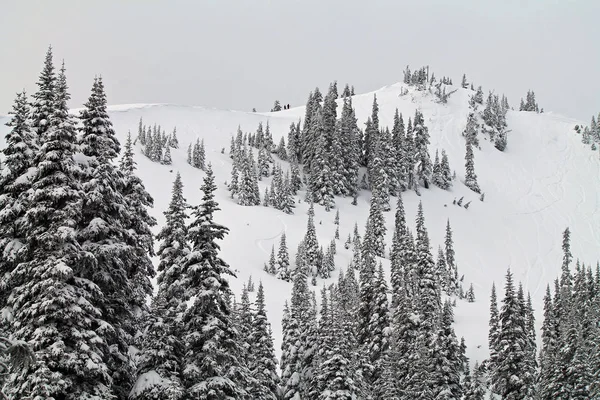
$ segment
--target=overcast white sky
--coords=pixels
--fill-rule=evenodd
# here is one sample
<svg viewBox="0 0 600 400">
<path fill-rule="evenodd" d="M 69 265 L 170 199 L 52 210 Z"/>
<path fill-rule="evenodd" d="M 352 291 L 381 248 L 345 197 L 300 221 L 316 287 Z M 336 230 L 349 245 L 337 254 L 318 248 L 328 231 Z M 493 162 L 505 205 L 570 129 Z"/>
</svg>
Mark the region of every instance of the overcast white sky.
<svg viewBox="0 0 600 400">
<path fill-rule="evenodd" d="M 308 92 L 318 85 L 324 90 L 331 80 L 354 85 L 357 93 L 369 91 L 402 80 L 402 71 L 408 63 L 413 67 L 429 64 L 436 75 L 447 75 L 459 82 L 463 72 L 477 84 L 506 93 L 512 106 L 516 106 L 529 87 L 535 91 L 541 107 L 587 121 L 600 110 L 600 0 L 506 0 L 368 1 L 256 0 L 248 1 L 212 0 L 129 1 L 0 0 L 0 115 L 9 111 L 16 92 L 24 88 L 33 93 L 47 46 L 53 44 L 56 63 L 65 58 L 73 108 L 81 105 L 87 96 L 95 73 L 103 75 L 110 103 L 164 102 L 243 110 L 268 110 L 275 99 L 294 105 L 305 104 Z"/>
</svg>

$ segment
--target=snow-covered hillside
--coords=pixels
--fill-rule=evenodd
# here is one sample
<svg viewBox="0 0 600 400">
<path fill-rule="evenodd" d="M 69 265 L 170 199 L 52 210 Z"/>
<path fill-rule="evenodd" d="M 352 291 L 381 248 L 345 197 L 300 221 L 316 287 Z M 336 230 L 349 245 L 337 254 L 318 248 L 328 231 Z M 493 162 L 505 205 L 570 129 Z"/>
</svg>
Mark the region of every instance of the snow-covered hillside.
<svg viewBox="0 0 600 400">
<path fill-rule="evenodd" d="M 541 321 L 541 302 L 545 287 L 558 275 L 561 262 L 561 233 L 568 226 L 571 230 L 572 253 L 587 264 L 597 262 L 597 247 L 600 242 L 600 195 L 598 154 L 583 146 L 573 128 L 577 121 L 549 113 L 508 112 L 508 145 L 505 152 L 498 151 L 487 140 L 482 140 L 481 150 L 475 149 L 475 163 L 479 184 L 485 195 L 485 202 L 463 185 L 465 145 L 461 133 L 466 125 L 469 90 L 459 89 L 444 106 L 435 102 L 431 93 L 411 91 L 401 97 L 402 84 L 394 84 L 371 93 L 354 96 L 353 105 L 361 128 L 370 114 L 374 94 L 379 104 L 380 126 L 391 126 L 395 108 L 399 109 L 406 119 L 418 109 L 423 113 L 431 136 L 430 152 L 445 149 L 457 178 L 449 192 L 435 188 L 421 190 L 421 197 L 409 191 L 403 197 L 409 223 L 413 229 L 418 202 L 423 201 L 427 226 L 435 254 L 444 237 L 446 222 L 449 218 L 454 232 L 456 256 L 459 272 L 465 275 L 465 286 L 473 283 L 477 299 L 475 303 L 459 302 L 456 311 L 456 333 L 465 337 L 471 361 L 487 358 L 488 301 L 492 282 L 502 286 L 507 268 L 511 268 L 517 281 L 521 281 L 531 293 L 538 320 Z M 180 148 L 172 151 L 173 164 L 169 166 L 153 163 L 142 154 L 138 144 L 136 158 L 140 175 L 156 202 L 152 213 L 161 225 L 164 221 L 162 212 L 167 208 L 176 172 L 180 171 L 184 184 L 184 194 L 190 204 L 199 204 L 203 172 L 188 165 L 186 160 L 188 144 L 204 137 L 208 161 L 212 163 L 219 186 L 218 199 L 222 210 L 216 216 L 217 220 L 231 230 L 222 244 L 222 256 L 237 272 L 238 278 L 231 283 L 237 296 L 251 274 L 254 281 L 262 280 L 265 286 L 268 314 L 275 336 L 275 345 L 278 352 L 281 344 L 281 317 L 284 301 L 289 298 L 291 285 L 263 272 L 263 264 L 268 258 L 273 245 L 278 246 L 280 234 L 286 232 L 291 258 L 306 229 L 307 203 L 296 204 L 293 216 L 271 208 L 241 206 L 231 199 L 225 185 L 230 175 L 232 162 L 228 154 L 230 139 L 240 125 L 244 132 L 255 131 L 260 121 L 269 123 L 275 142 L 288 133 L 290 124 L 304 117 L 304 107 L 264 114 L 175 105 L 136 105 L 110 106 L 110 116 L 122 144 L 129 130 L 135 136 L 140 116 L 146 124 L 159 124 L 169 133 L 176 125 Z M 367 217 L 370 192 L 361 191 L 357 206 L 351 205 L 351 198 L 336 198 L 336 206 L 340 212 L 340 239 L 336 259 L 337 270 L 346 268 L 352 257 L 351 251 L 343 249 L 343 243 L 357 221 L 363 229 Z M 319 242 L 326 245 L 335 236 L 334 214 L 316 206 L 315 219 Z M 391 241 L 394 208 L 387 213 L 388 245 Z M 472 205 L 467 209 L 453 205 L 453 199 L 462 197 Z M 0 141 L 5 138 L 7 118 L 0 118 Z M 270 181 L 268 177 L 260 182 L 261 194 Z"/>
</svg>

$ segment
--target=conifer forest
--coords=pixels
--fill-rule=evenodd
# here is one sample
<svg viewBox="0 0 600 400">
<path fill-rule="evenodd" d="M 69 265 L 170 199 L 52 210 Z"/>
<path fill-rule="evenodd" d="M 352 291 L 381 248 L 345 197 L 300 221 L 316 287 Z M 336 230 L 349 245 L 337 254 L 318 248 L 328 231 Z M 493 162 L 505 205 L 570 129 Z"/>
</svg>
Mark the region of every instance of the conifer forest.
<svg viewBox="0 0 600 400">
<path fill-rule="evenodd" d="M 1 118 L 0 150 L 0 398 L 40 400 L 414 400 L 535 400 L 600 399 L 600 265 L 598 261 L 598 227 L 584 195 L 597 196 L 600 135 L 600 114 L 589 125 L 558 119 L 539 106 L 533 89 L 526 90 L 518 108 L 503 94 L 461 77 L 437 76 L 430 67 L 399 67 L 397 84 L 362 95 L 350 84 L 313 89 L 302 106 L 276 100 L 270 111 L 245 113 L 162 105 L 111 106 L 103 75 L 91 78 L 89 96 L 82 108 L 71 109 L 68 60 L 58 62 L 49 47 L 33 93 L 17 92 L 9 115 Z M 568 181 L 585 169 L 588 188 L 567 205 Z M 532 153 L 543 141 L 526 137 L 537 127 L 556 136 L 544 152 Z M 573 212 L 548 222 L 540 217 L 555 204 Z M 540 177 L 527 181 L 527 163 L 539 163 Z M 502 205 L 512 187 L 516 194 L 509 214 Z M 564 168 L 564 181 L 550 183 L 554 172 Z M 544 195 L 525 197 L 536 190 Z"/>
</svg>

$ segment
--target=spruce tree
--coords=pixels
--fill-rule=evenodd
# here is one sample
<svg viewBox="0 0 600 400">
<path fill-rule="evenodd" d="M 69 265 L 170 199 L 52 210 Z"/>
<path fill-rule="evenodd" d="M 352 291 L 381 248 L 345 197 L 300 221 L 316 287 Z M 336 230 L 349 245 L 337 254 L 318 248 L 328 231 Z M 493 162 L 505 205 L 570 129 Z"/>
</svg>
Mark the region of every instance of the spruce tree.
<svg viewBox="0 0 600 400">
<path fill-rule="evenodd" d="M 285 140 L 283 136 L 282 136 L 280 140 L 279 144 L 276 150 L 277 156 L 282 160 L 288 160 L 288 154 L 286 149 Z"/>
<path fill-rule="evenodd" d="M 548 400 L 553 399 L 553 394 L 558 390 L 553 379 L 553 373 L 559 349 L 557 349 L 559 333 L 558 322 L 552 301 L 552 297 L 549 284 L 546 289 L 546 293 L 544 297 L 544 319 L 542 327 L 542 346 L 539 358 L 540 368 L 538 384 L 538 393 L 541 399 Z"/>
<path fill-rule="evenodd" d="M 236 309 L 232 311 L 235 315 L 232 319 L 235 324 L 235 328 L 239 336 L 239 343 L 241 354 L 244 358 L 250 370 L 255 366 L 255 354 L 251 337 L 252 327 L 255 315 L 251 302 L 250 304 L 249 294 L 254 284 L 251 280 L 251 275 L 250 275 L 248 284 L 243 285 L 239 303 L 236 305 Z M 258 382 L 253 380 L 252 385 L 246 389 L 256 391 L 258 388 Z"/>
<path fill-rule="evenodd" d="M 488 345 L 490 353 L 490 356 L 488 364 L 488 370 L 490 373 L 492 386 L 496 381 L 496 371 L 498 367 L 499 338 L 500 328 L 499 314 L 497 302 L 497 298 L 495 284 L 493 284 L 492 287 L 490 302 L 490 315 L 489 324 Z"/>
<path fill-rule="evenodd" d="M 249 342 L 252 344 L 253 361 L 250 367 L 250 372 L 252 376 L 258 383 L 251 388 L 249 395 L 255 399 L 276 400 L 279 380 L 277 373 L 277 361 L 274 354 L 273 340 L 269 323 L 266 316 L 264 289 L 262 282 L 259 282 L 258 291 L 255 304 L 256 311 L 252 322 Z"/>
<path fill-rule="evenodd" d="M 461 386 L 460 377 L 464 369 L 462 363 L 459 346 L 452 324 L 454 322 L 452 306 L 449 302 L 445 302 L 443 308 L 441 318 L 441 325 L 434 343 L 434 369 L 433 373 L 434 389 L 434 399 L 458 400 L 462 398 L 463 391 Z"/>
<path fill-rule="evenodd" d="M 212 167 L 208 164 L 202 188 L 203 195 L 201 203 L 193 208 L 193 219 L 188 228 L 188 239 L 191 244 L 192 250 L 186 257 L 183 264 L 186 283 L 186 298 L 196 297 L 183 316 L 184 330 L 183 338 L 186 349 L 184 360 L 183 379 L 188 395 L 197 398 L 228 398 L 245 398 L 249 377 L 244 360 L 240 358 L 240 349 L 238 343 L 238 335 L 233 325 L 230 307 L 226 297 L 230 292 L 229 283 L 225 275 L 235 276 L 229 266 L 218 254 L 220 247 L 215 240 L 222 240 L 228 229 L 214 221 L 214 213 L 219 210 L 218 203 L 213 199 L 216 188 Z"/>
<path fill-rule="evenodd" d="M 435 265 L 431 252 L 429 239 L 425 223 L 423 207 L 420 201 L 418 208 L 416 223 L 417 238 L 416 239 L 417 263 L 418 283 L 420 298 L 422 316 L 424 325 L 428 330 L 437 327 L 437 316 L 440 315 L 441 309 L 440 287 L 435 272 Z"/>
<path fill-rule="evenodd" d="M 449 271 L 448 267 L 446 263 L 446 257 L 443 250 L 441 246 L 438 248 L 438 252 L 436 264 L 437 274 L 439 278 L 441 288 L 444 292 L 449 293 Z"/>
<path fill-rule="evenodd" d="M 447 190 L 452 186 L 452 175 L 447 155 L 444 149 L 442 149 L 442 153 L 440 165 L 440 173 L 441 175 L 440 188 Z"/>
<path fill-rule="evenodd" d="M 156 225 L 156 219 L 149 214 L 147 209 L 153 207 L 153 198 L 146 190 L 142 181 L 136 173 L 136 164 L 133 158 L 133 152 L 130 134 L 128 136 L 119 168 L 123 176 L 122 194 L 125 201 L 127 210 L 124 214 L 124 227 L 128 233 L 128 242 L 134 249 L 134 259 L 130 261 L 134 269 L 130 278 L 134 283 L 132 300 L 135 308 L 142 304 L 146 304 L 146 298 L 154 291 L 149 278 L 154 276 L 154 267 L 151 259 L 154 255 L 154 236 L 150 228 Z M 143 306 L 134 321 L 139 321 L 145 318 Z"/>
<path fill-rule="evenodd" d="M 393 309 L 397 306 L 399 293 L 403 288 L 404 283 L 403 281 L 405 269 L 405 262 L 402 251 L 403 246 L 407 231 L 404 207 L 401 193 L 398 193 L 398 198 L 395 216 L 395 223 L 390 257 L 391 263 L 390 279 L 392 296 L 391 294 L 391 308 Z"/>
<path fill-rule="evenodd" d="M 149 149 L 150 159 L 155 162 L 161 162 L 162 158 L 163 148 L 161 136 L 159 130 L 156 130 L 153 135 L 152 142 L 152 147 Z"/>
<path fill-rule="evenodd" d="M 166 165 L 171 165 L 172 163 L 171 152 L 170 150 L 171 146 L 166 146 L 164 152 L 163 156 L 161 160 L 161 164 Z"/>
<path fill-rule="evenodd" d="M 84 251 L 94 256 L 94 271 L 89 271 L 83 276 L 96 284 L 106 294 L 105 303 L 101 308 L 105 319 L 119 332 L 112 336 L 110 344 L 112 348 L 111 376 L 115 377 L 113 385 L 120 396 L 127 395 L 133 379 L 133 371 L 127 362 L 127 353 L 136 332 L 136 326 L 133 313 L 134 309 L 145 310 L 146 304 L 143 293 L 150 285 L 149 276 L 138 275 L 139 281 L 133 279 L 140 268 L 134 241 L 127 226 L 131 217 L 124 214 L 128 207 L 127 201 L 123 195 L 125 187 L 124 175 L 113 162 L 120 151 L 120 145 L 116 137 L 106 110 L 106 99 L 102 79 L 97 77 L 94 82 L 91 95 L 80 115 L 82 124 L 81 133 L 80 148 L 87 160 L 80 165 L 83 194 L 82 213 L 79 225 L 78 239 Z M 124 301 L 130 303 L 124 307 Z M 138 284 L 144 287 L 135 288 Z M 113 245 L 122 242 L 120 246 Z"/>
<path fill-rule="evenodd" d="M 267 267 L 268 267 L 268 272 L 273 275 L 275 275 L 277 273 L 277 269 L 275 255 L 275 249 L 273 244 L 271 251 Z"/>
<path fill-rule="evenodd" d="M 465 184 L 468 188 L 477 193 L 482 193 L 477 182 L 477 176 L 474 169 L 474 156 L 472 146 L 468 141 L 466 144 L 466 154 L 465 158 L 466 162 L 465 167 L 466 171 L 465 180 Z"/>
<path fill-rule="evenodd" d="M 57 112 L 56 108 L 59 100 L 56 97 L 58 92 L 57 87 L 57 81 L 54 70 L 53 61 L 52 47 L 50 46 L 47 51 L 45 58 L 44 66 L 37 83 L 38 90 L 33 96 L 33 101 L 31 107 L 31 127 L 35 137 L 36 145 L 41 146 L 46 139 L 45 134 L 50 128 L 53 116 Z"/>
<path fill-rule="evenodd" d="M 405 130 L 403 118 L 396 107 L 392 131 L 392 152 L 396 160 L 400 161 L 396 163 L 395 170 L 395 176 L 398 183 L 398 189 L 402 191 L 406 190 L 407 186 L 407 172 L 405 169 L 404 159 L 406 155 L 404 154 L 405 146 Z"/>
<path fill-rule="evenodd" d="M 524 399 L 528 394 L 527 379 L 523 374 L 526 370 L 526 350 L 527 342 L 525 321 L 523 311 L 515 292 L 512 275 L 509 269 L 506 276 L 505 295 L 502 308 L 499 315 L 500 328 L 498 338 L 498 360 L 495 372 L 494 392 L 506 399 Z"/>
<path fill-rule="evenodd" d="M 384 161 L 385 153 L 382 142 L 378 141 L 374 146 L 371 164 L 370 163 L 369 177 L 373 194 L 376 197 L 382 211 L 386 212 L 390 210 L 389 200 L 390 186 L 390 177 Z"/>
<path fill-rule="evenodd" d="M 250 148 L 246 154 L 245 150 L 240 158 L 242 164 L 240 168 L 241 172 L 240 177 L 238 193 L 238 203 L 243 206 L 249 206 L 260 205 L 260 195 L 258 192 L 258 181 L 255 169 L 253 163 L 253 158 L 251 149 Z"/>
<path fill-rule="evenodd" d="M 176 127 L 174 127 L 173 132 L 171 135 L 169 142 L 169 146 L 173 148 L 178 149 L 179 147 L 179 143 L 176 132 Z"/>
<path fill-rule="evenodd" d="M 228 185 L 228 189 L 230 193 L 232 198 L 238 193 L 240 189 L 239 186 L 239 174 L 237 164 L 239 163 L 236 161 L 234 161 L 232 168 L 230 181 Z"/>
<path fill-rule="evenodd" d="M 383 214 L 381 197 L 383 192 L 377 187 L 373 192 L 371 197 L 370 204 L 369 215 L 367 221 L 367 232 L 370 234 L 369 239 L 373 241 L 369 245 L 374 256 L 383 257 L 385 252 L 385 236 L 386 232 L 385 219 Z M 364 240 L 367 240 L 366 236 Z"/>
<path fill-rule="evenodd" d="M 428 149 L 428 145 L 430 144 L 428 129 L 425 125 L 423 115 L 418 109 L 415 113 L 413 124 L 414 136 L 414 150 L 416 165 L 416 178 L 423 183 L 424 188 L 429 188 L 431 181 L 432 169 L 432 165 Z"/>
<path fill-rule="evenodd" d="M 477 136 L 478 132 L 478 126 L 475 114 L 474 112 L 470 112 L 467 119 L 467 124 L 463 132 L 463 136 L 465 136 L 467 142 L 469 142 L 472 146 L 479 147 L 479 141 Z"/>
<path fill-rule="evenodd" d="M 444 184 L 443 178 L 442 176 L 441 165 L 439 157 L 439 153 L 437 149 L 436 152 L 433 167 L 432 183 L 441 188 L 443 188 Z"/>
<path fill-rule="evenodd" d="M 128 398 L 137 400 L 138 399 L 158 400 L 162 399 L 173 400 L 183 399 L 185 393 L 181 380 L 181 367 L 180 362 L 184 354 L 183 344 L 179 336 L 181 329 L 176 322 L 174 310 L 170 310 L 166 296 L 167 287 L 163 286 L 152 302 L 152 316 L 147 323 L 147 327 L 142 340 L 143 351 L 139 361 L 138 378 Z"/>
<path fill-rule="evenodd" d="M 472 284 L 470 284 L 470 286 L 465 295 L 468 302 L 472 303 L 475 302 L 475 296 L 474 289 Z"/>
<path fill-rule="evenodd" d="M 316 235 L 316 230 L 314 224 L 314 207 L 312 202 L 310 205 L 306 231 L 303 242 L 305 251 L 304 256 L 304 260 L 306 263 L 307 269 L 306 273 L 311 274 L 314 276 L 323 276 L 327 273 L 322 268 L 322 264 L 319 260 L 318 256 L 319 250 L 319 244 Z"/>
<path fill-rule="evenodd" d="M 355 362 L 354 335 L 352 331 L 352 324 L 350 316 L 353 309 L 349 302 L 352 297 L 352 289 L 344 277 L 340 275 L 339 285 L 331 291 L 331 299 L 328 313 L 323 312 L 323 306 L 321 321 L 327 321 L 325 326 L 323 351 L 316 380 L 318 391 L 318 399 L 357 399 L 361 394 L 359 378 L 355 372 Z"/>
<path fill-rule="evenodd" d="M 360 284 L 358 316 L 357 334 L 358 342 L 364 355 L 364 359 L 361 366 L 363 376 L 371 385 L 375 382 L 377 375 L 373 361 L 376 361 L 376 354 L 372 353 L 371 344 L 372 337 L 371 333 L 372 323 L 371 319 L 375 312 L 377 304 L 378 284 L 376 272 L 375 245 L 373 238 L 373 233 L 368 224 L 363 243 L 362 254 L 359 267 L 359 280 Z M 374 358 L 370 358 L 372 354 Z"/>
<path fill-rule="evenodd" d="M 28 239 L 26 251 L 27 257 L 12 271 L 10 279 L 16 284 L 7 302 L 12 311 L 13 322 L 9 328 L 11 335 L 31 344 L 35 354 L 36 361 L 25 374 L 11 374 L 6 384 L 6 394 L 13 398 L 109 398 L 115 394 L 105 356 L 110 351 L 106 330 L 98 331 L 99 326 L 114 329 L 103 317 L 101 308 L 105 303 L 104 295 L 99 287 L 84 276 L 92 268 L 94 259 L 84 252 L 76 238 L 77 224 L 81 217 L 82 190 L 76 176 L 73 155 L 76 149 L 76 131 L 74 122 L 68 111 L 67 103 L 70 98 L 63 66 L 57 82 L 54 102 L 40 149 L 35 158 L 36 171 L 31 181 L 32 190 L 31 205 L 25 215 L 25 235 Z"/>
<path fill-rule="evenodd" d="M 390 324 L 389 320 L 388 295 L 388 289 L 386 281 L 383 274 L 383 268 L 380 262 L 377 274 L 375 281 L 375 294 L 373 311 L 370 322 L 370 337 L 366 348 L 368 352 L 370 362 L 374 368 L 373 372 L 370 377 L 373 382 L 378 382 L 381 378 L 383 367 L 383 362 L 382 358 L 389 345 L 387 335 Z"/>
<path fill-rule="evenodd" d="M 24 217 L 27 210 L 30 206 L 27 192 L 30 187 L 29 179 L 22 179 L 27 177 L 29 169 L 33 164 L 34 156 L 37 151 L 36 139 L 30 125 L 29 116 L 29 109 L 25 92 L 18 94 L 11 112 L 12 118 L 6 125 L 12 129 L 5 136 L 6 146 L 2 151 L 4 158 L 4 164 L 0 170 L 0 254 L 4 254 L 0 259 L 0 276 L 8 277 L 13 268 L 19 263 L 23 254 L 19 254 L 19 249 L 26 244 Z M 10 295 L 12 283 L 8 281 L 4 285 L 0 299 L 0 309 L 4 309 L 7 297 Z"/>
<path fill-rule="evenodd" d="M 158 280 L 159 288 L 162 284 L 171 292 L 167 299 L 177 311 L 180 307 L 176 302 L 181 302 L 185 298 L 182 280 L 184 272 L 184 261 L 189 253 L 190 249 L 189 243 L 187 238 L 188 230 L 186 224 L 188 204 L 183 194 L 183 185 L 180 174 L 178 172 L 173 184 L 171 200 L 168 208 L 164 213 L 165 219 L 165 223 L 155 238 L 161 242 L 157 254 L 160 259 L 157 269 L 159 273 Z"/>
<path fill-rule="evenodd" d="M 344 167 L 343 168 L 344 173 L 342 195 L 356 196 L 358 190 L 358 181 L 359 165 L 362 153 L 357 122 L 354 111 L 352 107 L 352 99 L 349 97 L 345 97 L 339 125 L 339 130 L 340 142 Z"/>
<path fill-rule="evenodd" d="M 165 218 L 165 224 L 157 235 L 157 239 L 161 241 L 157 255 L 160 260 L 158 266 L 159 275 L 157 280 L 159 288 L 158 293 L 152 304 L 152 317 L 149 321 L 143 341 L 143 349 L 138 370 L 138 382 L 134 387 L 143 386 L 146 390 L 135 390 L 130 396 L 137 399 L 178 399 L 183 396 L 182 371 L 181 361 L 185 353 L 184 346 L 181 336 L 183 327 L 181 326 L 180 317 L 185 308 L 185 300 L 184 285 L 182 281 L 184 257 L 189 253 L 189 246 L 186 239 L 187 229 L 185 224 L 187 204 L 182 192 L 183 186 L 179 172 L 173 184 L 171 200 L 168 209 L 164 212 Z M 143 384 L 144 380 L 153 373 L 157 373 L 161 379 L 162 385 L 149 385 Z"/>
<path fill-rule="evenodd" d="M 288 250 L 286 240 L 286 235 L 284 231 L 281 236 L 280 241 L 277 257 L 277 277 L 285 281 L 290 281 L 291 279 L 290 267 Z"/>
<path fill-rule="evenodd" d="M 284 339 L 282 351 L 282 398 L 286 400 L 301 398 L 306 384 L 310 381 L 310 377 L 306 376 L 307 368 L 312 364 L 311 355 L 305 353 L 308 349 L 309 336 L 314 329 L 315 317 L 312 311 L 312 306 L 307 281 L 306 269 L 303 265 L 294 271 L 291 304 L 290 310 L 285 321 Z"/>
</svg>

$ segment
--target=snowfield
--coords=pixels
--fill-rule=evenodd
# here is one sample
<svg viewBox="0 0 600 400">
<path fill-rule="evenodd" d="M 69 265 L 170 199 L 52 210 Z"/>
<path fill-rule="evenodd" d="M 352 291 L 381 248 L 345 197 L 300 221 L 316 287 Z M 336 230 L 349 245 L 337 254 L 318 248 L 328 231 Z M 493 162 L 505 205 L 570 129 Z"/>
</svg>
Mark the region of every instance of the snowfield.
<svg viewBox="0 0 600 400">
<path fill-rule="evenodd" d="M 380 126 L 392 126 L 394 111 L 398 107 L 406 123 L 418 108 L 423 114 L 431 137 L 430 153 L 434 158 L 436 149 L 445 149 L 457 177 L 449 191 L 421 188 L 421 197 L 406 191 L 403 198 L 409 224 L 413 230 L 418 202 L 422 200 L 434 257 L 443 241 L 447 218 L 451 222 L 459 274 L 464 274 L 464 290 L 473 282 L 477 302 L 459 301 L 455 313 L 456 336 L 465 336 L 470 362 L 480 361 L 488 356 L 487 344 L 489 297 L 493 281 L 498 287 L 499 299 L 503 298 L 504 275 L 510 267 L 516 281 L 521 281 L 531 294 L 539 328 L 542 318 L 542 298 L 546 287 L 559 274 L 562 257 L 561 244 L 563 231 L 568 226 L 571 231 L 571 251 L 582 263 L 595 265 L 598 258 L 597 249 L 600 242 L 600 215 L 599 154 L 583 144 L 573 128 L 579 121 L 548 113 L 508 112 L 508 146 L 504 152 L 497 151 L 480 133 L 481 149 L 475 149 L 475 169 L 485 200 L 481 202 L 478 195 L 463 185 L 464 171 L 465 141 L 461 134 L 466 124 L 470 90 L 458 89 L 446 105 L 436 103 L 433 95 L 410 88 L 408 94 L 400 96 L 404 84 L 400 83 L 352 98 L 361 129 L 370 113 L 375 94 L 379 105 Z M 237 279 L 232 279 L 232 287 L 238 299 L 243 285 L 251 274 L 255 283 L 262 279 L 265 289 L 268 316 L 273 328 L 276 352 L 280 356 L 282 304 L 290 297 L 291 285 L 262 271 L 273 246 L 278 247 L 280 235 L 285 231 L 292 266 L 296 248 L 306 229 L 308 204 L 304 202 L 304 192 L 300 192 L 293 216 L 264 206 L 242 207 L 230 198 L 225 183 L 230 177 L 232 161 L 229 157 L 229 144 L 239 125 L 244 132 L 255 131 L 260 122 L 269 123 L 275 144 L 288 133 L 290 124 L 304 118 L 304 106 L 274 113 L 254 113 L 165 104 L 133 104 L 108 107 L 110 116 L 122 145 L 129 130 L 136 137 L 140 116 L 146 125 L 158 124 L 169 133 L 176 127 L 180 148 L 172 150 L 172 165 L 167 166 L 152 162 L 142 154 L 140 144 L 136 144 L 138 173 L 156 202 L 151 212 L 161 226 L 164 222 L 163 212 L 170 201 L 172 183 L 178 170 L 184 182 L 184 194 L 190 204 L 199 204 L 201 196 L 200 187 L 204 173 L 186 163 L 187 147 L 199 137 L 205 140 L 207 161 L 212 163 L 218 186 L 217 196 L 221 209 L 215 219 L 229 228 L 230 232 L 222 243 L 222 256 L 237 273 Z M 345 269 L 352 258 L 351 250 L 345 250 L 343 244 L 357 221 L 362 235 L 368 213 L 370 192 L 361 190 L 357 206 L 351 205 L 352 198 L 335 198 L 340 214 L 340 239 L 337 243 L 336 269 Z M 315 221 L 319 242 L 326 246 L 335 235 L 334 210 L 326 213 L 323 207 L 315 206 Z M 388 247 L 391 243 L 395 199 L 391 198 L 392 210 L 386 213 Z M 0 140 L 3 144 L 8 118 L 0 118 Z M 464 203 L 473 201 L 468 209 L 453 204 L 453 200 L 464 196 Z M 335 271 L 329 281 L 318 280 L 318 288 L 338 279 Z M 262 195 L 271 178 L 264 178 L 259 183 Z M 518 105 L 518 99 L 512 99 L 512 106 Z M 342 112 L 339 99 L 338 115 Z M 383 264 L 389 271 L 389 261 Z"/>
</svg>

